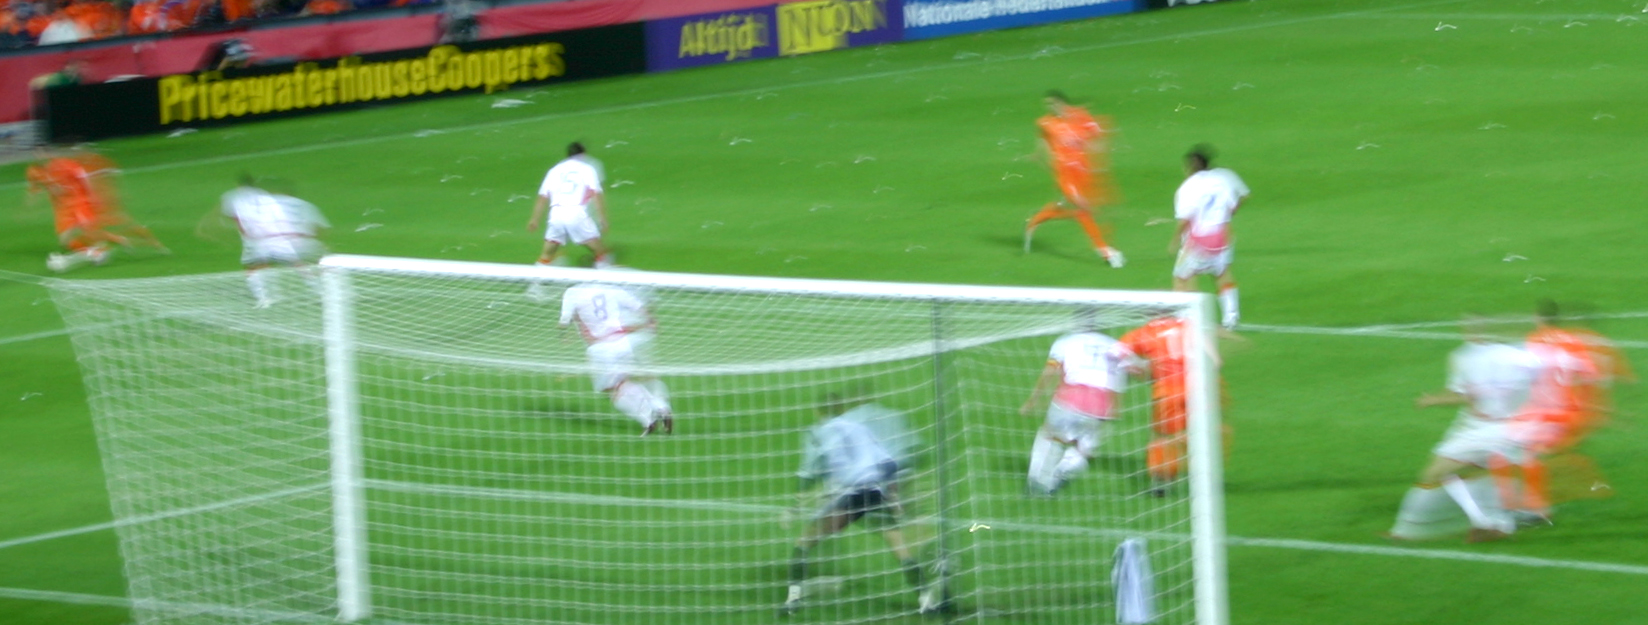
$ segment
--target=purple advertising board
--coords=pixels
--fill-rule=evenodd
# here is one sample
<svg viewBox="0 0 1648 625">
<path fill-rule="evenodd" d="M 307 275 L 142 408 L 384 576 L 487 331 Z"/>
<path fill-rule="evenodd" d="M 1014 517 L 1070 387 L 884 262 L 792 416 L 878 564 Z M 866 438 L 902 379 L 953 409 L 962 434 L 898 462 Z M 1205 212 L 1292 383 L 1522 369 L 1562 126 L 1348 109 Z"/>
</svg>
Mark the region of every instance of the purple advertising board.
<svg viewBox="0 0 1648 625">
<path fill-rule="evenodd" d="M 901 41 L 903 32 L 903 0 L 802 0 L 758 8 L 705 14 L 651 21 L 646 24 L 649 72 L 717 64 L 752 59 L 794 55 Z"/>
</svg>

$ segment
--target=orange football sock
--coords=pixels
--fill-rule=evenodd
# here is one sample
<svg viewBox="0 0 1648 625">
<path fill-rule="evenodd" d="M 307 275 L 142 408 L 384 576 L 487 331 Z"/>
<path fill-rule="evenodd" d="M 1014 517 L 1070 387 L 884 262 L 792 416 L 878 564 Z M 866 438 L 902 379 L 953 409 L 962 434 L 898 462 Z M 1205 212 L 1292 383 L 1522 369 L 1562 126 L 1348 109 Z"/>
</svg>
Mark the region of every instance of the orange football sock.
<svg viewBox="0 0 1648 625">
<path fill-rule="evenodd" d="M 1091 241 L 1094 249 L 1102 250 L 1108 247 L 1106 243 L 1101 230 L 1093 218 L 1091 212 L 1087 210 L 1075 210 L 1073 216 L 1083 229 Z"/>
<path fill-rule="evenodd" d="M 1488 463 L 1489 471 L 1494 480 L 1500 495 L 1501 505 L 1507 509 L 1517 509 L 1521 507 L 1521 489 L 1517 486 L 1516 466 L 1500 455 L 1490 455 Z"/>
<path fill-rule="evenodd" d="M 1524 487 L 1523 497 L 1519 509 L 1540 514 L 1548 514 L 1549 510 L 1548 485 L 1548 474 L 1544 463 L 1537 458 L 1530 458 L 1522 464 Z"/>
<path fill-rule="evenodd" d="M 1182 454 L 1175 442 L 1157 439 L 1150 442 L 1147 452 L 1147 465 L 1153 480 L 1160 482 L 1170 481 L 1178 477 L 1182 461 Z"/>
</svg>

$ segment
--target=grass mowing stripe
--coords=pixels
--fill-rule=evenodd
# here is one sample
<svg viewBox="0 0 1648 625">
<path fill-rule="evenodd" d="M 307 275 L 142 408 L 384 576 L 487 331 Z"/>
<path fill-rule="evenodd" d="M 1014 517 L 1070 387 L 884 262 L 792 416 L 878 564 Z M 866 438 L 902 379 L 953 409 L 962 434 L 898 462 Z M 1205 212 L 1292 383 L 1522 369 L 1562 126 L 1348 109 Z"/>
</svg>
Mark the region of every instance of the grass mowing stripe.
<svg viewBox="0 0 1648 625">
<path fill-rule="evenodd" d="M 1039 58 L 1042 52 L 927 66 L 771 86 L 550 114 L 460 126 L 444 129 L 440 133 L 464 132 L 568 118 L 631 111 L 748 95 L 754 95 L 778 90 L 832 85 L 933 71 Z M 1059 54 L 1066 54 L 1099 51 L 1128 46 L 1165 42 L 1368 15 L 1408 9 L 1464 3 L 1471 0 L 1441 0 L 1435 1 L 1262 23 L 1068 48 Z M 255 152 L 251 152 L 124 169 L 123 173 L 134 174 L 224 163 L 263 157 L 299 154 L 335 148 L 346 148 L 400 139 L 415 139 L 427 129 L 413 133 L 398 132 L 394 134 Z M 22 182 L 0 183 L 0 189 L 22 186 Z"/>
</svg>

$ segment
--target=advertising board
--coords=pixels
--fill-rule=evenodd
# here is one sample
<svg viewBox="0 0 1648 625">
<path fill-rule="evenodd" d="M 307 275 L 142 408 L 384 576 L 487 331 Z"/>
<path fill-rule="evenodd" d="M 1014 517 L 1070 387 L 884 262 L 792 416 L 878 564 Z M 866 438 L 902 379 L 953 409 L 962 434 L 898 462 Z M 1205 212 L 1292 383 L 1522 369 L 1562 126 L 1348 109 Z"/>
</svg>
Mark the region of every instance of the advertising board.
<svg viewBox="0 0 1648 625">
<path fill-rule="evenodd" d="M 915 40 L 1111 15 L 1133 12 L 1143 8 L 1143 0 L 905 0 L 903 10 L 905 40 Z"/>
<path fill-rule="evenodd" d="M 261 66 L 242 70 L 207 71 L 96 84 L 59 87 L 45 92 L 48 105 L 47 133 L 52 141 L 81 140 L 165 131 L 172 128 L 214 126 L 456 94 L 497 92 L 514 87 L 639 73 L 645 70 L 645 45 L 641 23 L 410 49 L 314 61 Z"/>
</svg>

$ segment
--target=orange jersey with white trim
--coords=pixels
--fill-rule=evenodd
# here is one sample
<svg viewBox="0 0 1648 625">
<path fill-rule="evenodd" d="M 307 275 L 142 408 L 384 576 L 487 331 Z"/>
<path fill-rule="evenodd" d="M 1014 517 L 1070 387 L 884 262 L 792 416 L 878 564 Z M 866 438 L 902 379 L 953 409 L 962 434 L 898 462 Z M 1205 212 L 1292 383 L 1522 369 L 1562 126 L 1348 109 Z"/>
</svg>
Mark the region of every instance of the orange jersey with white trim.
<svg viewBox="0 0 1648 625">
<path fill-rule="evenodd" d="M 70 158 L 53 158 L 40 165 L 28 168 L 29 182 L 37 188 L 42 188 L 51 196 L 56 216 L 57 229 L 61 231 L 76 227 L 92 227 L 97 224 L 100 211 L 92 175 L 81 162 Z"/>
<path fill-rule="evenodd" d="M 1174 317 L 1163 317 L 1151 321 L 1127 333 L 1120 340 L 1136 354 L 1150 362 L 1153 382 L 1153 396 L 1158 399 L 1183 395 L 1186 377 L 1185 347 L 1187 327 L 1184 320 Z"/>
<path fill-rule="evenodd" d="M 1038 119 L 1037 123 L 1041 130 L 1043 140 L 1048 148 L 1055 166 L 1062 169 L 1072 169 L 1087 170 L 1091 169 L 1090 154 L 1091 144 L 1102 137 L 1103 130 L 1096 119 L 1081 107 L 1068 107 L 1062 115 L 1046 115 Z"/>
<path fill-rule="evenodd" d="M 1549 415 L 1560 415 L 1563 420 L 1572 421 L 1578 419 L 1593 406 L 1595 388 L 1601 380 L 1601 374 L 1592 356 L 1592 350 L 1588 341 L 1563 328 L 1545 327 L 1536 330 L 1528 336 L 1526 343 L 1528 349 L 1541 359 L 1545 365 L 1530 392 L 1529 407 L 1534 410 Z"/>
</svg>

